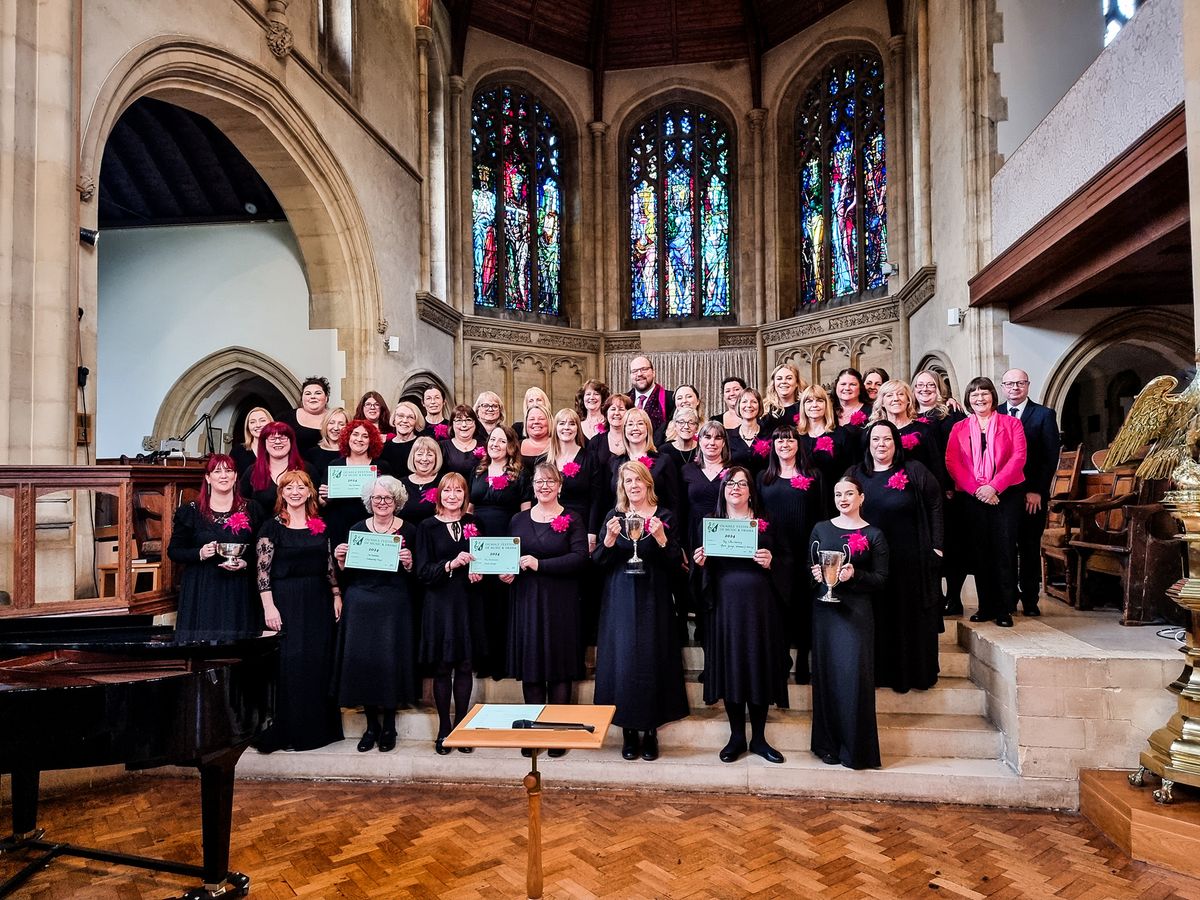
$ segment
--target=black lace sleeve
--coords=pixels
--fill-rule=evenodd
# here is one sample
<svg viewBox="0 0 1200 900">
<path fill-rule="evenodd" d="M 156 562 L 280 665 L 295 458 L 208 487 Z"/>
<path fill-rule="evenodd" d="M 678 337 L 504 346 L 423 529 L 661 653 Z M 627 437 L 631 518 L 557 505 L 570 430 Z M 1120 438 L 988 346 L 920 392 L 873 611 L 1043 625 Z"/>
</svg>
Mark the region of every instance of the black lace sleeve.
<svg viewBox="0 0 1200 900">
<path fill-rule="evenodd" d="M 256 546 L 257 568 L 257 585 L 260 593 L 272 591 L 271 571 L 274 549 L 274 545 L 270 537 L 262 534 L 258 539 Z"/>
<path fill-rule="evenodd" d="M 340 589 L 337 578 L 333 555 L 331 553 L 328 540 L 325 545 L 327 560 L 327 575 L 331 588 L 332 593 L 335 597 L 340 593 Z"/>
</svg>

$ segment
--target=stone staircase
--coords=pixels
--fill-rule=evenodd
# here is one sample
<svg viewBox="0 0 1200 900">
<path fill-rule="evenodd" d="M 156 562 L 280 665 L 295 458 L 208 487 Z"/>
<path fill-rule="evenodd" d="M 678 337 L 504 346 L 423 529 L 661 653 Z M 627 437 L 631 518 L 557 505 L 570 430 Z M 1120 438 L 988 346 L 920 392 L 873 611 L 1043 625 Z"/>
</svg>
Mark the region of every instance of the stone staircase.
<svg viewBox="0 0 1200 900">
<path fill-rule="evenodd" d="M 768 740 L 786 756 L 786 763 L 775 766 L 749 754 L 734 764 L 722 764 L 716 754 L 729 737 L 722 706 L 705 707 L 698 678 L 703 654 L 696 646 L 684 649 L 691 717 L 660 729 L 661 756 L 656 762 L 626 761 L 619 756 L 620 730 L 612 727 L 603 751 L 570 753 L 561 758 L 538 760 L 549 785 L 561 786 L 731 792 L 1039 807 L 1074 807 L 1076 799 L 1074 780 L 1021 778 L 1003 759 L 1003 736 L 986 717 L 986 693 L 969 678 L 970 655 L 957 644 L 958 624 L 950 621 L 940 647 L 941 678 L 933 689 L 900 695 L 886 689 L 876 692 L 883 769 L 858 772 L 821 763 L 809 750 L 811 722 L 811 688 L 791 684 L 788 710 L 771 709 L 768 724 Z M 517 786 L 530 765 L 515 753 L 493 749 L 439 756 L 432 751 L 438 723 L 426 682 L 426 702 L 398 714 L 398 747 L 390 753 L 358 753 L 355 746 L 365 726 L 361 712 L 344 712 L 345 741 L 315 751 L 262 755 L 248 750 L 237 767 L 239 777 L 498 784 Z M 520 683 L 490 680 L 476 682 L 475 702 L 521 703 Z M 594 682 L 590 679 L 577 684 L 576 702 L 591 703 Z"/>
</svg>

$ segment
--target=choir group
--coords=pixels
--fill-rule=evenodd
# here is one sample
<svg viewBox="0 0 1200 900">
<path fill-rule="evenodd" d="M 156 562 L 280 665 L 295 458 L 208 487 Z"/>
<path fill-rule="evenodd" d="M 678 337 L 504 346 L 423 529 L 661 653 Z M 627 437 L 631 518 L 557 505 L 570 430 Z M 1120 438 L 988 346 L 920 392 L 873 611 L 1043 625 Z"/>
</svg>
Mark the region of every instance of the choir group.
<svg viewBox="0 0 1200 900">
<path fill-rule="evenodd" d="M 394 749 L 397 711 L 420 700 L 422 678 L 430 677 L 439 720 L 436 753 L 450 754 L 442 740 L 468 711 L 475 677 L 519 679 L 526 703 L 569 703 L 595 645 L 595 703 L 615 704 L 624 759 L 657 759 L 659 727 L 689 715 L 681 648 L 690 639 L 702 647 L 704 702 L 723 702 L 731 734 L 719 758 L 732 763 L 748 750 L 773 763 L 784 759 L 765 737 L 768 708 L 788 706 L 788 680 L 813 685 L 812 751 L 827 763 L 862 769 L 880 766 L 874 690 L 927 690 L 936 683 L 942 616 L 962 614 L 960 592 L 968 571 L 976 575 L 980 620 L 1010 627 L 1019 592 L 1026 615 L 1037 615 L 1037 576 L 1019 556 L 1024 519 L 1045 514 L 1023 431 L 1029 377 L 1015 369 L 1001 380 L 1015 416 L 985 376 L 969 382 L 962 406 L 945 396 L 939 375 L 924 370 L 909 384 L 880 370 L 839 372 L 831 394 L 787 363 L 775 368 L 763 393 L 733 375 L 722 384 L 722 409 L 707 419 L 694 386 L 665 390 L 645 356 L 630 363 L 630 389 L 616 393 L 595 379 L 582 385 L 573 407 L 553 410 L 545 393 L 533 387 L 511 424 L 499 396 L 484 390 L 473 405 L 452 406 L 436 387 L 425 391 L 421 405 L 368 391 L 353 410 L 329 408 L 329 383 L 317 376 L 303 382 L 301 406 L 278 422 L 261 407 L 246 415 L 244 443 L 208 459 L 200 497 L 177 512 L 168 555 L 185 566 L 178 606 L 179 637 L 279 630 L 281 650 L 276 715 L 258 750 L 307 750 L 342 739 L 341 707 L 364 708 L 367 724 L 357 750 Z M 519 538 L 515 561 L 504 574 L 482 574 L 472 538 Z M 717 536 L 745 542 L 742 552 L 717 552 Z M 240 559 L 218 552 L 239 542 L 247 547 Z"/>
</svg>

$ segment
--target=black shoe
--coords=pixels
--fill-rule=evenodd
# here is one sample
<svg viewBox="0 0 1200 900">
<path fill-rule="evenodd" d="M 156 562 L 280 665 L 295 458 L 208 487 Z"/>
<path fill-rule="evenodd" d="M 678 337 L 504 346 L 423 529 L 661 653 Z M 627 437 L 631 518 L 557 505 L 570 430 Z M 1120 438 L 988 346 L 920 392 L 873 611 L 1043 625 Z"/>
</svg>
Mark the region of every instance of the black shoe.
<svg viewBox="0 0 1200 900">
<path fill-rule="evenodd" d="M 567 749 L 558 748 L 547 750 L 547 756 L 551 758 L 558 758 L 562 757 L 567 753 Z"/>
<path fill-rule="evenodd" d="M 944 605 L 942 612 L 942 615 L 948 617 L 960 616 L 965 612 L 961 602 L 949 602 Z"/>
<path fill-rule="evenodd" d="M 722 762 L 729 763 L 735 762 L 738 759 L 746 752 L 747 747 L 746 742 L 744 737 L 734 736 L 720 752 L 719 757 Z"/>
<path fill-rule="evenodd" d="M 622 755 L 625 760 L 635 760 L 638 756 L 640 752 L 639 733 L 634 729 L 623 729 L 623 738 Z"/>
<path fill-rule="evenodd" d="M 1000 627 L 1004 627 L 1009 628 L 1013 627 L 1013 621 L 1010 615 L 1006 613 L 1003 613 L 996 618 L 995 623 Z"/>
<path fill-rule="evenodd" d="M 970 616 L 969 619 L 970 622 L 976 623 L 988 621 L 988 618 L 979 613 L 977 613 Z"/>
<path fill-rule="evenodd" d="M 457 747 L 458 752 L 468 754 L 473 753 L 474 747 Z"/>
<path fill-rule="evenodd" d="M 366 730 L 362 736 L 357 746 L 358 752 L 367 752 L 374 748 L 378 737 L 377 733 L 371 730 Z"/>
<path fill-rule="evenodd" d="M 650 730 L 646 734 L 643 740 L 641 758 L 646 761 L 653 761 L 657 759 L 659 755 L 659 748 L 657 736 L 655 730 Z"/>
<path fill-rule="evenodd" d="M 749 747 L 751 752 L 761 757 L 768 762 L 777 764 L 785 762 L 784 756 L 771 746 L 765 740 L 758 743 L 752 741 Z"/>
<path fill-rule="evenodd" d="M 827 753 L 821 756 L 822 762 L 827 765 L 838 765 L 840 761 L 839 757 L 833 753 Z"/>
<path fill-rule="evenodd" d="M 1035 605 L 1023 608 L 1023 615 L 1027 617 L 1040 617 L 1042 614 L 1039 608 Z"/>
<path fill-rule="evenodd" d="M 396 745 L 397 735 L 395 731 L 385 731 L 379 736 L 378 747 L 379 751 L 384 753 L 392 751 Z"/>
<path fill-rule="evenodd" d="M 521 749 L 521 755 L 526 758 L 532 758 L 533 753 L 532 749 L 526 748 Z"/>
<path fill-rule="evenodd" d="M 444 746 L 442 737 L 440 737 L 435 740 L 435 752 L 439 755 L 448 755 L 451 753 L 451 749 Z"/>
</svg>

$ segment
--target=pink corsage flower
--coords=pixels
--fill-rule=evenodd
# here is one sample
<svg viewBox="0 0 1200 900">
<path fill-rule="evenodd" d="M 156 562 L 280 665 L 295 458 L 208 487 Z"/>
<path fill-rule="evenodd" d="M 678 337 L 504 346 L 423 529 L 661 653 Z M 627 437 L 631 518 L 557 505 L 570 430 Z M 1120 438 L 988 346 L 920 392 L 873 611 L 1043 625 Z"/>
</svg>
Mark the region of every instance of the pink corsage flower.
<svg viewBox="0 0 1200 900">
<path fill-rule="evenodd" d="M 905 472 L 901 470 L 892 475 L 887 482 L 887 486 L 894 490 L 902 491 L 908 486 L 908 479 Z"/>
<path fill-rule="evenodd" d="M 817 439 L 814 449 L 818 452 L 823 452 L 832 455 L 834 451 L 834 446 L 832 438 L 828 434 Z"/>
<path fill-rule="evenodd" d="M 757 520 L 757 529 L 759 533 L 765 533 L 768 528 L 768 521 L 762 517 Z"/>
<path fill-rule="evenodd" d="M 551 523 L 551 527 L 555 532 L 560 533 L 566 532 L 571 521 L 571 516 L 567 512 L 553 519 Z"/>
<path fill-rule="evenodd" d="M 479 533 L 478 527 L 474 523 L 470 523 L 463 526 L 462 533 L 463 537 L 468 538 L 478 537 Z"/>
<path fill-rule="evenodd" d="M 727 480 L 729 473 L 729 468 L 723 468 L 718 474 L 718 479 L 723 482 Z"/>
<path fill-rule="evenodd" d="M 813 482 L 813 478 L 808 476 L 800 475 L 795 475 L 790 480 L 790 485 L 795 489 L 803 491 L 807 491 Z"/>
<path fill-rule="evenodd" d="M 761 457 L 765 457 L 769 455 L 771 447 L 770 441 L 766 439 L 760 439 L 754 441 L 751 449 L 754 454 Z"/>
<path fill-rule="evenodd" d="M 566 477 L 571 478 L 578 474 L 581 468 L 580 464 L 574 461 L 572 461 L 565 464 L 562 468 L 562 474 Z"/>
<path fill-rule="evenodd" d="M 306 524 L 311 534 L 316 535 L 323 534 L 326 530 L 326 523 L 321 519 L 317 517 L 312 517 L 307 519 Z"/>
<path fill-rule="evenodd" d="M 928 425 L 932 423 L 928 416 L 922 415 L 917 418 L 916 421 L 922 424 Z"/>
<path fill-rule="evenodd" d="M 434 426 L 434 435 L 437 440 L 448 439 L 450 432 L 450 427 L 444 424 L 439 424 Z"/>
<path fill-rule="evenodd" d="M 649 469 L 651 469 L 653 465 L 653 458 L 648 455 L 643 455 L 636 460 L 641 463 Z"/>
<path fill-rule="evenodd" d="M 793 423 L 799 426 L 801 419 L 801 413 L 796 413 L 793 417 Z"/>
<path fill-rule="evenodd" d="M 477 446 L 472 452 L 475 457 L 479 459 L 482 459 L 485 453 L 485 448 L 482 446 Z"/>
<path fill-rule="evenodd" d="M 226 523 L 226 527 L 231 531 L 236 534 L 249 530 L 251 525 L 248 515 L 244 512 L 238 512 L 229 517 Z"/>
<path fill-rule="evenodd" d="M 920 435 L 916 433 L 910 433 L 901 436 L 901 441 L 902 447 L 906 450 L 910 450 L 920 444 Z"/>
<path fill-rule="evenodd" d="M 507 476 L 502 474 L 498 476 L 489 476 L 487 479 L 489 486 L 496 491 L 500 491 L 505 489 L 509 483 Z"/>
<path fill-rule="evenodd" d="M 595 427 L 595 429 L 598 434 L 607 432 L 608 428 L 605 422 L 599 422 Z"/>
<path fill-rule="evenodd" d="M 860 426 L 866 424 L 868 417 L 861 409 L 852 414 L 849 420 L 849 425 Z"/>
<path fill-rule="evenodd" d="M 438 499 L 438 488 L 434 487 L 431 487 L 422 492 L 422 502 L 432 504 L 436 504 Z"/>
<path fill-rule="evenodd" d="M 854 532 L 847 536 L 847 545 L 851 556 L 865 552 L 870 546 L 867 538 L 862 534 L 858 532 Z"/>
</svg>

